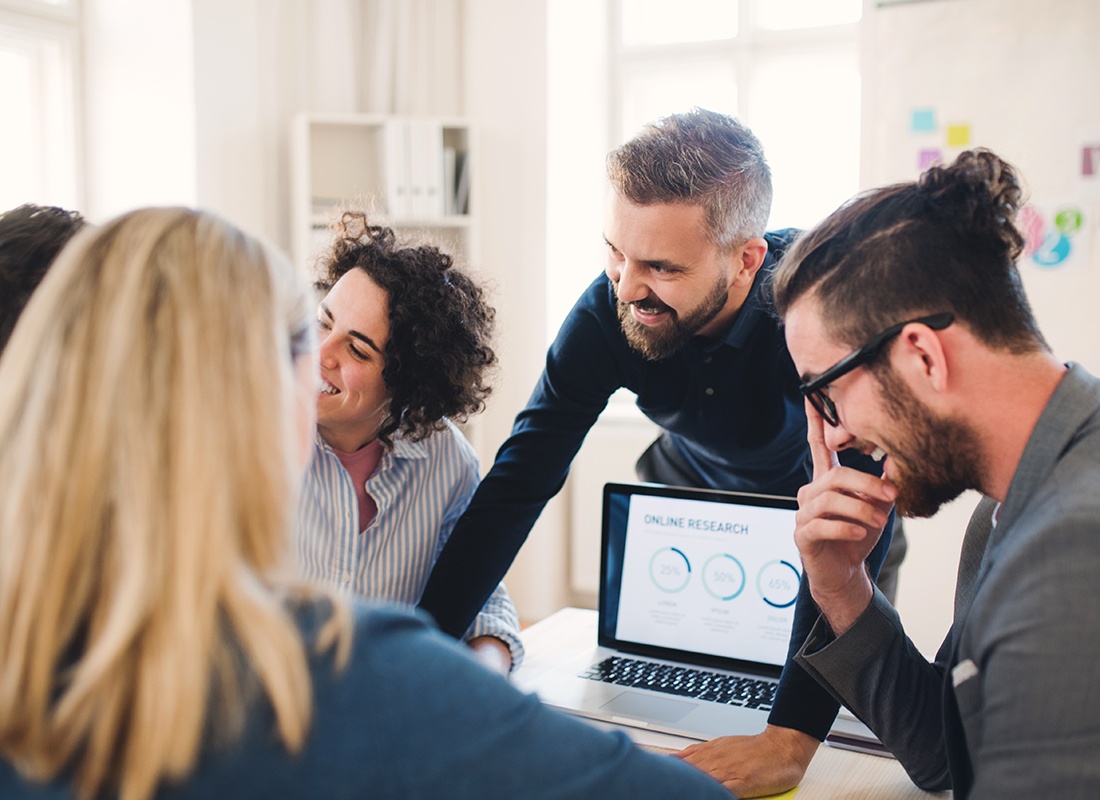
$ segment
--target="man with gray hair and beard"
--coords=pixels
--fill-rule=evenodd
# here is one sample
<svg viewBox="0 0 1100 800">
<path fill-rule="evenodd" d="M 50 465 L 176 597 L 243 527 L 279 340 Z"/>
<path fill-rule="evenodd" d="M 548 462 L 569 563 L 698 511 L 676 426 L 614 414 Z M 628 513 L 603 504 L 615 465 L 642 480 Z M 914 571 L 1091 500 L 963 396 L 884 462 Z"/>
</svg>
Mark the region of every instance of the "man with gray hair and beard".
<svg viewBox="0 0 1100 800">
<path fill-rule="evenodd" d="M 638 462 L 639 478 L 655 483 L 791 496 L 810 479 L 805 413 L 796 375 L 764 285 L 796 231 L 765 232 L 772 199 L 771 175 L 758 139 L 734 118 L 699 108 L 656 121 L 608 156 L 610 188 L 604 233 L 608 263 L 570 311 L 548 353 L 545 368 L 531 398 L 441 554 L 420 603 L 450 635 L 461 636 L 507 570 L 547 501 L 562 488 L 570 463 L 613 392 L 623 387 L 636 394 L 638 408 L 664 431 Z M 766 731 L 755 737 L 727 737 L 688 748 L 681 756 L 717 777 L 739 796 L 771 793 L 797 783 L 812 754 L 834 720 L 839 705 L 798 666 L 787 663 Z M 816 613 L 803 589 L 796 612 L 793 641 L 802 642 Z M 876 576 L 892 540 L 888 532 L 867 561 Z M 853 461 L 874 472 L 874 463 L 857 453 Z M 771 758 L 776 752 L 798 754 L 794 760 Z M 787 765 L 778 773 L 771 763 Z"/>
</svg>

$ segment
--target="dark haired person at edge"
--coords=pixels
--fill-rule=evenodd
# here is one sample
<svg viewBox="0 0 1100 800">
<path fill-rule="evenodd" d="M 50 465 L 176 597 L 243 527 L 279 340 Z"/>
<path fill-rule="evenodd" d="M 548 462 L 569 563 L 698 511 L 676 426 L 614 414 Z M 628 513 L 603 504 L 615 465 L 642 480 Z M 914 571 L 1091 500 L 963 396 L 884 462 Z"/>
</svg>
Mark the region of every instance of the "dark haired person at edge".
<svg viewBox="0 0 1100 800">
<path fill-rule="evenodd" d="M 639 478 L 652 482 L 792 496 L 811 478 L 805 415 L 797 377 L 766 290 L 766 281 L 796 232 L 765 233 L 772 197 L 771 175 L 759 140 L 735 119 L 700 108 L 656 121 L 608 156 L 611 189 L 606 219 L 607 267 L 575 304 L 549 350 L 543 375 L 439 558 L 420 603 L 451 635 L 460 636 L 510 565 L 546 502 L 562 488 L 570 463 L 613 392 L 624 387 L 636 394 L 638 408 L 665 431 L 638 462 Z M 787 663 L 766 730 L 758 736 L 729 736 L 689 748 L 681 755 L 722 780 L 735 794 L 749 796 L 784 790 L 797 783 L 836 716 L 839 704 L 798 665 Z M 817 614 L 803 586 L 796 611 L 792 642 L 802 642 Z M 877 576 L 891 542 L 887 535 L 869 559 L 871 573 Z M 845 454 L 844 460 L 876 472 L 877 464 L 859 454 Z M 770 759 L 775 751 L 795 753 L 798 758 Z"/>
<path fill-rule="evenodd" d="M 48 268 L 62 248 L 87 223 L 79 213 L 52 206 L 25 204 L 0 214 L 0 353 L 4 349 L 18 318 L 33 292 L 45 275 Z"/>
<path fill-rule="evenodd" d="M 317 400 L 317 433 L 299 507 L 298 560 L 305 576 L 362 596 L 416 604 L 438 554 L 477 487 L 480 478 L 478 456 L 455 424 L 481 410 L 491 390 L 486 375 L 497 360 L 490 341 L 494 317 L 481 288 L 435 246 L 400 246 L 392 229 L 370 225 L 362 212 L 348 211 L 335 223 L 333 243 L 319 261 L 318 289 L 326 293 L 317 308 L 320 378 Z M 503 584 L 498 584 L 463 637 L 484 662 L 506 673 L 522 659 L 518 616 Z"/>
<path fill-rule="evenodd" d="M 934 167 L 917 180 L 860 194 L 799 240 L 776 274 L 775 299 L 792 356 L 803 377 L 815 477 L 800 493 L 796 540 L 812 596 L 822 613 L 796 659 L 874 730 L 921 788 L 952 791 L 956 800 L 1019 797 L 1100 798 L 1100 596 L 1095 589 L 1100 547 L 1100 382 L 1078 364 L 1064 364 L 1053 355 L 1032 314 L 1016 264 L 1025 241 L 1013 223 L 1023 195 L 1015 169 L 990 151 L 964 151 L 950 167 Z M 982 493 L 962 543 L 952 625 L 932 664 L 909 642 L 897 613 L 867 577 L 863 564 L 892 508 L 908 516 L 927 516 L 968 488 Z M 834 455 L 845 448 L 886 454 L 882 478 L 835 466 Z"/>
</svg>

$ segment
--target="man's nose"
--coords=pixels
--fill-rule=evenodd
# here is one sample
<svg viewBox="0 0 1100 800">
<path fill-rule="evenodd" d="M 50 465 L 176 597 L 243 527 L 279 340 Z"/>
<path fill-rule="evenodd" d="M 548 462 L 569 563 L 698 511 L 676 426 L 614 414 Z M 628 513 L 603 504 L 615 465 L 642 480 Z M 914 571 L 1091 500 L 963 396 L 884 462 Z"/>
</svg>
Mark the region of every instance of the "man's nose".
<svg viewBox="0 0 1100 800">
<path fill-rule="evenodd" d="M 839 452 L 851 446 L 855 442 L 855 438 L 845 426 L 841 419 L 836 426 L 824 424 L 824 438 L 826 446 L 833 452 Z"/>
<path fill-rule="evenodd" d="M 644 280 L 642 267 L 627 259 L 617 265 L 618 270 L 617 293 L 619 300 L 625 303 L 632 303 L 649 297 L 650 291 Z"/>
</svg>

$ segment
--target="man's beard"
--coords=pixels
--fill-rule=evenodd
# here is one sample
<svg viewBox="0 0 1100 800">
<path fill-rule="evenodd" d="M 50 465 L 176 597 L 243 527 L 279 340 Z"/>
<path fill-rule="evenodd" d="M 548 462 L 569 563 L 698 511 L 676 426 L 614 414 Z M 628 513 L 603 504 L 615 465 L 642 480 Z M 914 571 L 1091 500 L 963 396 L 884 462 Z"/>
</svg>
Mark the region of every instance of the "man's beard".
<svg viewBox="0 0 1100 800">
<path fill-rule="evenodd" d="M 883 441 L 882 446 L 888 453 L 894 467 L 893 481 L 898 491 L 895 503 L 899 515 L 907 517 L 931 517 L 945 504 L 969 489 L 980 489 L 982 482 L 982 466 L 981 447 L 973 428 L 959 419 L 935 416 L 891 370 L 875 374 L 882 389 L 886 410 L 900 425 L 897 435 L 898 441 Z"/>
<path fill-rule="evenodd" d="M 617 309 L 623 332 L 630 346 L 648 359 L 654 361 L 664 360 L 675 354 L 722 310 L 729 298 L 729 288 L 723 274 L 709 293 L 700 303 L 681 318 L 675 310 L 660 303 L 668 313 L 670 318 L 658 326 L 647 326 L 634 319 L 630 303 L 618 302 Z M 661 303 L 654 299 L 647 302 Z"/>
</svg>

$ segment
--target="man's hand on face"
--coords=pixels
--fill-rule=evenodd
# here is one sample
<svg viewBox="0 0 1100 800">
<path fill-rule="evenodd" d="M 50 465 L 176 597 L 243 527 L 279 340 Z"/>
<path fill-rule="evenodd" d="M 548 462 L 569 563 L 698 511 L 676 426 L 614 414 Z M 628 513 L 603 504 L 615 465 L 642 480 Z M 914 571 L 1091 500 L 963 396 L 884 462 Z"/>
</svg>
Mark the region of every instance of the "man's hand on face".
<svg viewBox="0 0 1100 800">
<path fill-rule="evenodd" d="M 876 544 L 888 519 L 897 491 L 888 480 L 838 465 L 835 453 L 829 450 L 825 442 L 823 420 L 810 403 L 806 402 L 809 446 L 813 464 L 813 480 L 799 491 L 795 538 L 813 598 L 837 635 L 848 629 L 870 604 L 873 593 L 873 585 L 863 562 Z"/>
</svg>

